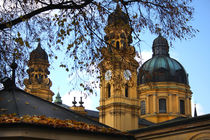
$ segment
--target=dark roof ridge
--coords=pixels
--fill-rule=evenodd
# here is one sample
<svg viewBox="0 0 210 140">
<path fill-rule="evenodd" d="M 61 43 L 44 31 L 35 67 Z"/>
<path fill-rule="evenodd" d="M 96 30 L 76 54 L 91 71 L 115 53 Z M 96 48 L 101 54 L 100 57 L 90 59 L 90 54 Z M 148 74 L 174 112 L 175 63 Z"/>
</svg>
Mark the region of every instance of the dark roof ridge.
<svg viewBox="0 0 210 140">
<path fill-rule="evenodd" d="M 27 95 L 42 101 L 43 102 L 47 103 L 53 106 L 57 107 L 61 109 L 63 109 L 72 113 L 79 117 L 80 117 L 85 120 L 88 120 L 89 122 L 93 122 L 93 124 L 96 123 L 94 124 L 99 124 L 99 125 L 107 128 L 111 128 L 111 127 L 101 123 L 97 121 L 91 119 L 87 117 L 84 117 L 84 115 L 78 113 L 70 109 L 68 109 L 59 105 L 53 103 L 48 101 L 36 96 L 26 92 L 26 91 L 23 90 L 17 87 L 11 89 L 15 90 L 14 91 L 14 94 L 18 94 L 20 93 L 15 93 L 15 91 L 19 91 L 23 93 L 23 94 L 27 94 Z M 13 92 L 12 90 L 4 89 L 0 91 L 0 95 L 4 93 L 4 92 Z M 21 113 L 17 110 L 15 111 L 18 111 L 17 114 Z M 15 97 L 15 101 L 17 100 Z M 9 93 L 5 93 L 7 94 Z M 75 121 L 77 121 L 76 119 Z"/>
<path fill-rule="evenodd" d="M 179 125 L 188 124 L 195 122 L 200 122 L 206 120 L 210 120 L 210 114 L 206 114 L 201 116 L 196 117 L 186 118 L 182 118 L 175 120 L 174 119 L 170 121 L 171 120 L 164 122 L 158 123 L 147 127 L 133 130 L 127 132 L 132 133 L 137 133 L 142 132 L 149 131 L 157 129 L 170 127 Z"/>
</svg>

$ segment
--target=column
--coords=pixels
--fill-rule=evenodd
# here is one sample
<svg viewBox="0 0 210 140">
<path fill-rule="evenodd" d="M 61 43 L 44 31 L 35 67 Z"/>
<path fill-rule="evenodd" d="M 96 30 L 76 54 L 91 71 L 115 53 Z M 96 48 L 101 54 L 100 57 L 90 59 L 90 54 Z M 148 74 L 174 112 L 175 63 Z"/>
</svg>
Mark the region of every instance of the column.
<svg viewBox="0 0 210 140">
<path fill-rule="evenodd" d="M 172 106 L 173 108 L 172 104 L 173 106 L 172 99 L 172 94 L 168 94 L 169 98 L 169 103 L 168 101 L 169 107 L 169 112 L 168 110 L 169 114 L 172 114 L 173 113 Z"/>
<path fill-rule="evenodd" d="M 190 104 L 189 106 L 190 102 L 189 104 L 189 98 L 190 97 L 186 96 L 186 102 L 185 107 L 186 105 L 186 110 L 185 114 L 188 115 L 190 115 L 190 109 L 189 111 L 190 107 L 189 109 Z"/>
<path fill-rule="evenodd" d="M 175 108 L 176 114 L 179 114 L 179 96 L 180 95 L 176 94 L 176 110 Z"/>
<path fill-rule="evenodd" d="M 149 114 L 149 95 L 146 95 L 146 114 Z"/>
<path fill-rule="evenodd" d="M 157 94 L 153 94 L 153 113 L 156 114 L 157 112 L 157 104 L 156 100 L 157 98 Z"/>
</svg>

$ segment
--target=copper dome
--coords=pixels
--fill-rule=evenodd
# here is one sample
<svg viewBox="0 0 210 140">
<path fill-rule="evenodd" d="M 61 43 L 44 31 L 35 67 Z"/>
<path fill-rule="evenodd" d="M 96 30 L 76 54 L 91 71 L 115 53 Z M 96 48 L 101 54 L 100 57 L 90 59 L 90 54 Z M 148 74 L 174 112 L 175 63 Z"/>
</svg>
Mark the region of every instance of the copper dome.
<svg viewBox="0 0 210 140">
<path fill-rule="evenodd" d="M 143 84 L 151 82 L 174 82 L 186 84 L 188 85 L 188 76 L 184 68 L 178 61 L 174 59 L 169 56 L 169 48 L 167 40 L 160 35 L 153 41 L 153 54 L 152 58 L 145 62 L 141 67 L 138 74 L 138 84 Z"/>
</svg>

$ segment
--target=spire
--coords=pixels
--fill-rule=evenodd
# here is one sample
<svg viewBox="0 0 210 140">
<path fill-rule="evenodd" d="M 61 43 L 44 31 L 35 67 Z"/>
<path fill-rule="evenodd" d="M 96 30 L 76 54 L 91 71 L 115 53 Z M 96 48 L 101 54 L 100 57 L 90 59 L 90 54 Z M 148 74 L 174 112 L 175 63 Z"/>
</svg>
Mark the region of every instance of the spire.
<svg viewBox="0 0 210 140">
<path fill-rule="evenodd" d="M 0 81 L 3 85 L 4 89 L 8 89 L 15 88 L 16 87 L 15 80 L 15 71 L 17 67 L 17 64 L 15 62 L 15 54 L 13 54 L 13 61 L 11 65 L 10 66 L 12 70 L 12 77 L 11 78 L 7 77 L 5 77 L 2 79 Z"/>
<path fill-rule="evenodd" d="M 61 96 L 60 95 L 58 91 L 55 101 L 53 102 L 57 104 L 62 104 Z"/>
<path fill-rule="evenodd" d="M 14 53 L 13 60 L 13 61 L 11 65 L 10 66 L 12 69 L 12 86 L 13 88 L 16 87 L 15 80 L 15 71 L 17 67 L 17 64 L 15 62 L 15 55 Z"/>
<path fill-rule="evenodd" d="M 197 117 L 197 112 L 196 105 L 195 103 L 194 113 L 194 117 Z"/>
<path fill-rule="evenodd" d="M 120 26 L 123 25 L 129 25 L 129 18 L 127 14 L 123 12 L 119 3 L 118 2 L 116 8 L 108 17 L 108 25 L 116 25 L 114 26 L 118 25 Z"/>
</svg>

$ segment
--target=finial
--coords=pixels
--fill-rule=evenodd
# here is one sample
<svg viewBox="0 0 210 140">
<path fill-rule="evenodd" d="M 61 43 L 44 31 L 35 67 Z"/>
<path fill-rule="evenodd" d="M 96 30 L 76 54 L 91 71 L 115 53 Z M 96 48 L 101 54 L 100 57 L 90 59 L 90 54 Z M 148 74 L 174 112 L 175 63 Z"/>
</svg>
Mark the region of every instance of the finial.
<svg viewBox="0 0 210 140">
<path fill-rule="evenodd" d="M 54 103 L 58 104 L 62 104 L 61 96 L 60 95 L 59 91 L 58 91 L 55 102 Z"/>
<path fill-rule="evenodd" d="M 116 7 L 115 11 L 116 11 L 120 12 L 122 9 L 121 3 L 120 5 L 118 0 Z"/>
<path fill-rule="evenodd" d="M 11 65 L 10 66 L 12 69 L 12 86 L 15 87 L 16 87 L 15 82 L 15 71 L 17 67 L 17 64 L 15 62 L 15 54 L 13 54 L 13 61 Z"/>
<path fill-rule="evenodd" d="M 41 48 L 41 41 L 39 39 L 37 48 Z"/>
<path fill-rule="evenodd" d="M 74 101 L 72 101 L 74 107 L 76 107 L 77 102 L 76 101 L 76 97 L 74 97 Z"/>
<path fill-rule="evenodd" d="M 162 35 L 160 31 L 159 32 L 159 37 L 163 36 Z"/>
<path fill-rule="evenodd" d="M 41 40 L 42 39 L 38 38 L 35 40 L 39 43 L 38 44 L 36 49 L 41 49 Z"/>
<path fill-rule="evenodd" d="M 197 113 L 196 104 L 193 105 L 195 105 L 194 112 L 194 117 L 197 117 Z"/>
<path fill-rule="evenodd" d="M 80 103 L 79 101 L 80 107 L 83 107 L 84 102 L 82 101 L 82 97 L 80 97 Z"/>
</svg>

